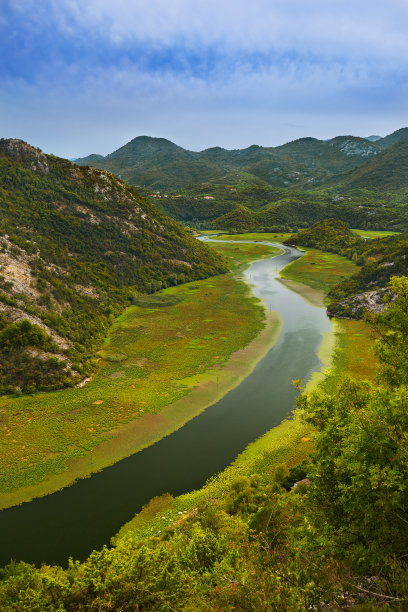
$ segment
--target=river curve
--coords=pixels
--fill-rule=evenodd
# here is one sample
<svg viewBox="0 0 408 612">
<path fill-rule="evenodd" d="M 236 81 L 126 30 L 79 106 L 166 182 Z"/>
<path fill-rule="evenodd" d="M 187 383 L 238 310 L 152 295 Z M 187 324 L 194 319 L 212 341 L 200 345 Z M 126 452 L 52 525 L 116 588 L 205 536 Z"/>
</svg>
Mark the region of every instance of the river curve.
<svg viewBox="0 0 408 612">
<path fill-rule="evenodd" d="M 0 565 L 8 563 L 11 558 L 38 564 L 44 562 L 66 565 L 68 557 L 83 559 L 94 549 L 100 549 L 145 504 L 154 496 L 167 492 L 178 495 L 201 487 L 210 476 L 222 470 L 252 441 L 282 421 L 294 409 L 296 393 L 291 380 L 300 379 L 306 382 L 313 372 L 320 368 L 318 353 L 324 332 L 330 331 L 331 326 L 324 309 L 313 306 L 277 280 L 279 270 L 302 255 L 298 250 L 275 243 L 267 243 L 282 248 L 284 253 L 273 258 L 254 262 L 244 274 L 257 297 L 264 300 L 268 309 L 280 312 L 282 319 L 282 329 L 277 342 L 242 383 L 178 430 L 149 447 L 57 492 L 0 512 L 0 536 L 1 540 Z"/>
</svg>

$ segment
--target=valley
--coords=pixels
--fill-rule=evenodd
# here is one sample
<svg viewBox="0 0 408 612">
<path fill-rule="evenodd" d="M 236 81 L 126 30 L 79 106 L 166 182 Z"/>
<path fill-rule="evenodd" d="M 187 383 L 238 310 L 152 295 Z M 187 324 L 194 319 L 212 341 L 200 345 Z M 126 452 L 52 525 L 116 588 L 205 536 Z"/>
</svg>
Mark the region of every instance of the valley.
<svg viewBox="0 0 408 612">
<path fill-rule="evenodd" d="M 235 2 L 202 1 L 0 0 L 0 612 L 404 612 L 408 611 L 408 99 L 407 94 L 408 2 L 269 1 Z"/>
<path fill-rule="evenodd" d="M 13 367 L 1 372 L 0 527 L 3 565 L 12 558 L 11 575 L 21 570 L 30 577 L 34 563 L 43 577 L 56 569 L 63 582 L 68 575 L 78 577 L 105 555 L 122 561 L 133 547 L 168 552 L 184 537 L 184 526 L 211 539 L 216 522 L 221 542 L 238 529 L 239 554 L 246 564 L 245 537 L 263 538 L 272 518 L 265 522 L 264 512 L 278 513 L 287 539 L 301 512 L 313 523 L 320 511 L 301 507 L 320 479 L 314 462 L 318 460 L 328 482 L 337 469 L 326 470 L 325 457 L 338 447 L 327 446 L 321 458 L 325 436 L 338 436 L 341 428 L 326 426 L 332 405 L 336 419 L 352 419 L 353 412 L 336 405 L 360 394 L 363 402 L 374 403 L 387 349 L 378 350 L 379 331 L 400 319 L 387 319 L 387 300 L 407 271 L 404 191 L 388 191 L 383 202 L 374 193 L 348 195 L 345 202 L 330 189 L 307 191 L 280 185 L 255 184 L 253 177 L 234 186 L 219 183 L 183 187 L 185 195 L 136 191 L 107 172 L 48 156 L 21 141 L 0 141 L 1 167 L 7 189 L 1 192 L 4 220 L 0 358 Z M 375 148 L 376 173 L 382 158 L 404 149 L 405 132 Z M 196 229 L 184 228 L 164 214 L 180 210 Z M 262 552 L 250 558 L 258 573 Z M 13 228 L 12 213 L 18 211 L 21 224 Z M 299 482 L 299 496 L 285 493 Z M 395 383 L 393 362 L 386 374 Z M 286 576 L 286 561 L 276 561 Z M 197 239 L 197 228 L 209 228 Z"/>
<path fill-rule="evenodd" d="M 37 517 L 35 530 L 30 526 L 30 541 L 38 542 L 32 546 L 35 552 L 41 544 L 43 559 L 31 557 L 33 561 L 55 561 L 62 563 L 67 552 L 63 550 L 60 536 L 56 548 L 52 537 L 46 546 L 43 534 L 52 527 L 59 533 L 69 517 L 70 531 L 65 534 L 69 548 L 77 557 L 89 554 L 93 547 L 100 547 L 132 513 L 132 509 L 143 506 L 151 497 L 169 491 L 174 494 L 194 489 L 219 470 L 225 468 L 246 445 L 288 416 L 293 407 L 296 391 L 292 384 L 294 378 L 309 378 L 312 371 L 320 368 L 317 352 L 322 340 L 322 333 L 329 334 L 331 327 L 323 309 L 310 305 L 274 279 L 280 268 L 302 254 L 286 246 L 286 253 L 255 262 L 246 272 L 247 282 L 254 286 L 255 294 L 266 302 L 266 308 L 276 310 L 274 329 L 268 331 L 266 344 L 262 336 L 238 356 L 245 361 L 246 378 L 237 368 L 234 355 L 224 368 L 210 372 L 211 389 L 207 402 L 212 404 L 201 416 L 192 420 L 173 434 L 107 469 L 53 495 L 2 513 L 0 517 L 3 533 L 20 533 L 19 539 L 13 538 L 13 543 L 3 540 L 4 550 L 11 545 L 14 557 L 23 554 L 27 560 L 33 553 L 25 545 L 27 535 L 24 527 L 31 512 Z M 187 418 L 191 419 L 200 409 L 199 397 L 193 391 L 188 404 L 191 411 Z M 235 327 L 237 322 L 230 314 L 231 305 L 214 308 L 214 316 L 219 319 L 226 307 Z M 132 431 L 150 435 L 142 420 Z M 152 326 L 152 334 L 162 344 L 156 318 Z M 161 423 L 171 414 L 172 406 L 160 413 Z M 250 245 L 253 257 L 258 246 L 264 252 L 267 245 Z M 201 290 L 208 293 L 208 282 L 201 281 Z M 182 372 L 180 359 L 175 351 L 172 355 Z M 159 367 L 157 372 L 161 382 L 165 372 Z M 233 249 L 243 249 L 246 245 L 233 243 Z M 148 398 L 148 381 L 144 381 L 145 397 Z M 126 320 L 118 322 L 118 327 L 126 329 Z M 173 408 L 180 419 L 180 403 Z M 164 327 L 168 327 L 165 314 L 161 313 Z M 103 383 L 99 387 L 100 397 L 104 397 Z M 194 377 L 194 383 L 200 385 L 200 375 Z M 239 314 L 236 294 L 234 312 Z M 275 326 L 282 317 L 282 330 Z M 210 352 L 202 347 L 207 361 Z M 225 396 L 225 384 L 232 390 Z M 149 479 L 142 478 L 145 471 L 149 473 Z M 116 336 L 119 347 L 122 343 L 120 336 Z M 223 333 L 228 334 L 228 328 L 223 326 Z M 220 388 L 214 379 L 219 376 Z M 79 498 L 89 501 L 78 504 Z M 197 303 L 204 304 L 202 295 Z M 92 456 L 99 457 L 97 448 Z M 116 393 L 121 393 L 115 381 Z M 188 367 L 198 368 L 194 362 Z M 204 308 L 207 315 L 211 308 Z M 252 361 L 247 359 L 253 352 Z M 187 419 L 185 411 L 181 418 Z M 220 343 L 217 335 L 218 352 Z"/>
<path fill-rule="evenodd" d="M 265 323 L 262 309 L 251 296 L 246 286 L 229 274 L 168 289 L 163 292 L 162 302 L 153 296 L 145 299 L 142 306 L 132 306 L 115 321 L 99 354 L 99 366 L 91 380 L 81 387 L 52 393 L 0 399 L 0 407 L 5 435 L 0 455 L 1 470 L 0 505 L 4 507 L 53 491 L 139 450 L 178 428 L 238 383 L 270 347 L 279 332 L 279 320 L 269 313 Z M 242 245 L 239 250 L 219 249 L 233 258 L 232 267 L 238 272 L 248 260 L 272 255 L 277 249 L 263 245 Z M 238 321 L 230 316 L 232 311 L 238 317 Z"/>
</svg>

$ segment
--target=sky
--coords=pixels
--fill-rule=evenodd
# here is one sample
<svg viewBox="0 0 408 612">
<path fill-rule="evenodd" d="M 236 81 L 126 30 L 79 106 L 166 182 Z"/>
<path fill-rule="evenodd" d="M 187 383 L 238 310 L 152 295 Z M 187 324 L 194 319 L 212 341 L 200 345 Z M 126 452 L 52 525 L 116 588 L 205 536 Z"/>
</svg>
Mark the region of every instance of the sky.
<svg viewBox="0 0 408 612">
<path fill-rule="evenodd" d="M 93 153 L 108 154 L 138 135 L 164 137 L 185 148 L 196 151 L 217 145 L 234 150 L 252 145 L 275 146 L 305 136 L 327 139 L 344 133 L 363 136 L 388 134 L 408 124 L 408 0 L 0 0 L 0 137 L 22 139 L 50 154 L 73 158 Z"/>
</svg>

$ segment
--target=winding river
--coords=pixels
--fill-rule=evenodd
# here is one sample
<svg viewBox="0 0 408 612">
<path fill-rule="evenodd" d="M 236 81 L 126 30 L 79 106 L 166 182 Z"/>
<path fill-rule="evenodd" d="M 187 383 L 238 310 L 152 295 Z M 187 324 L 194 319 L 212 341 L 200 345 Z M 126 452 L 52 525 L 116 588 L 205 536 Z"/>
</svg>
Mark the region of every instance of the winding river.
<svg viewBox="0 0 408 612">
<path fill-rule="evenodd" d="M 112 535 L 153 497 L 168 492 L 177 495 L 201 487 L 209 476 L 224 469 L 249 443 L 282 421 L 294 409 L 296 392 L 292 384 L 293 379 L 308 380 L 313 372 L 321 367 L 318 354 L 323 332 L 330 331 L 331 325 L 324 309 L 313 306 L 277 280 L 278 271 L 302 254 L 296 249 L 273 243 L 267 243 L 282 248 L 284 253 L 274 258 L 254 262 L 246 272 L 246 277 L 256 296 L 264 300 L 268 308 L 281 313 L 283 324 L 278 341 L 241 384 L 180 429 L 151 446 L 109 467 L 58 492 L 0 512 L 0 566 L 8 563 L 10 558 L 36 563 L 45 562 L 66 565 L 68 557 L 83 559 L 95 548 L 108 544 Z"/>
</svg>

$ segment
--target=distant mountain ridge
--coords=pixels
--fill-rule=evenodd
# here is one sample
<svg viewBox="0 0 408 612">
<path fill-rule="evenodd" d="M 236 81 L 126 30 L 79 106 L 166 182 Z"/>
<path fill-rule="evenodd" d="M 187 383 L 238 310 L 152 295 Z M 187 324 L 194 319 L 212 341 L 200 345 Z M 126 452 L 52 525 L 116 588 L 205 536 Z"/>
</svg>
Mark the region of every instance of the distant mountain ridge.
<svg viewBox="0 0 408 612">
<path fill-rule="evenodd" d="M 261 182 L 278 187 L 310 188 L 322 184 L 345 172 L 352 170 L 375 156 L 379 155 L 408 135 L 408 128 L 403 128 L 383 138 L 375 136 L 364 138 L 352 136 L 338 136 L 326 141 L 309 137 L 301 138 L 277 147 L 265 147 L 253 145 L 244 149 L 230 150 L 214 147 L 199 152 L 189 151 L 163 138 L 154 138 L 146 136 L 139 136 L 105 157 L 94 153 L 86 157 L 74 160 L 78 165 L 92 165 L 98 168 L 109 170 L 133 186 L 139 185 L 153 189 L 178 189 L 204 182 L 214 183 L 237 182 L 244 179 Z"/>
</svg>

